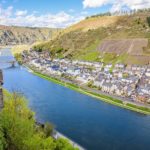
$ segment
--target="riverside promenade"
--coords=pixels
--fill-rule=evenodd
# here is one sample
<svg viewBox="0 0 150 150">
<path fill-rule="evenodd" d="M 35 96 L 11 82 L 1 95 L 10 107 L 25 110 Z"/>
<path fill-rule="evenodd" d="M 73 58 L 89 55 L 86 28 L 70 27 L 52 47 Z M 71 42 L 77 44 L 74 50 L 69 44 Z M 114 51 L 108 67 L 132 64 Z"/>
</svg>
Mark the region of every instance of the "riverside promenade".
<svg viewBox="0 0 150 150">
<path fill-rule="evenodd" d="M 68 140 L 73 147 L 78 149 L 81 150 L 87 150 L 72 140 L 61 133 L 55 130 L 54 129 L 53 134 L 52 136 L 56 139 L 62 138 Z"/>
<path fill-rule="evenodd" d="M 2 88 L 3 82 L 3 77 L 2 70 L 0 70 L 0 111 L 3 107 L 3 92 Z"/>
<path fill-rule="evenodd" d="M 73 147 L 78 149 L 79 150 L 86 150 L 86 149 L 82 147 L 82 146 L 75 142 L 71 139 L 61 133 L 54 129 L 51 136 L 55 139 L 57 140 L 58 139 L 62 138 L 68 140 L 69 142 Z M 41 127 L 44 128 L 44 123 L 38 122 L 37 120 L 36 125 Z"/>
</svg>

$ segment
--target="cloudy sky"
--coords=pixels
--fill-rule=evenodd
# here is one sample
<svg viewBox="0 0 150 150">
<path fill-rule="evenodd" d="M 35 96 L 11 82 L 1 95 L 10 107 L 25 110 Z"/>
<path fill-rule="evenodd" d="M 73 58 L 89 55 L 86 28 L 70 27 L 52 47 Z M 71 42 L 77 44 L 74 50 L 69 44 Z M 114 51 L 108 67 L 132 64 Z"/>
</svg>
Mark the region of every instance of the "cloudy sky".
<svg viewBox="0 0 150 150">
<path fill-rule="evenodd" d="M 66 27 L 83 19 L 87 16 L 103 12 L 112 11 L 110 12 L 117 11 L 123 9 L 135 9 L 146 8 L 150 8 L 150 0 L 0 0 L 0 24 L 3 25 L 27 26 L 38 27 L 62 27 L 62 28 Z"/>
</svg>

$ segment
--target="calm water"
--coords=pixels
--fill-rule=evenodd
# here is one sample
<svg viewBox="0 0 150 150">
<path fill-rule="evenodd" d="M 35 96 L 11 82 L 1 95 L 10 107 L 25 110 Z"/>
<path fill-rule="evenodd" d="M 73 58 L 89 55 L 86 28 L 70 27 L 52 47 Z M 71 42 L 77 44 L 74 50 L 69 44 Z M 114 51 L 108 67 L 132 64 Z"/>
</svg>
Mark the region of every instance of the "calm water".
<svg viewBox="0 0 150 150">
<path fill-rule="evenodd" d="M 25 68 L 18 67 L 14 68 L 4 69 L 4 87 L 11 91 L 15 90 L 23 92 L 29 101 L 29 105 L 36 113 L 36 118 L 40 121 L 44 122 L 47 121 L 51 122 L 55 125 L 57 130 L 69 137 L 81 145 L 89 150 L 150 150 L 150 117 L 143 115 L 111 105 L 107 104 L 95 99 L 85 95 L 76 92 L 56 84 L 50 82 L 40 78 L 28 72 Z M 4 57 L 0 56 L 0 60 L 2 59 L 9 60 L 14 58 L 10 57 Z M 5 65 L 1 63 L 1 67 Z"/>
</svg>

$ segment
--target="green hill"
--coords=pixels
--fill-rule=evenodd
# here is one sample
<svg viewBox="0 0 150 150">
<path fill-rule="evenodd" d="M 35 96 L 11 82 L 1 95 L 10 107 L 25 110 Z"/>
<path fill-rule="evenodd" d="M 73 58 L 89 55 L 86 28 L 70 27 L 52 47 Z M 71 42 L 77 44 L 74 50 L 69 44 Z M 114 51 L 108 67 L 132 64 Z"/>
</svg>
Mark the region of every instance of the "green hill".
<svg viewBox="0 0 150 150">
<path fill-rule="evenodd" d="M 74 59 L 90 61 L 101 61 L 107 63 L 116 63 L 139 64 L 146 64 L 150 62 L 150 11 L 145 11 L 141 12 L 137 12 L 131 15 L 115 16 L 102 16 L 90 17 L 60 32 L 58 36 L 55 39 L 33 47 L 37 50 L 39 49 L 42 50 L 50 50 L 54 57 Z"/>
</svg>

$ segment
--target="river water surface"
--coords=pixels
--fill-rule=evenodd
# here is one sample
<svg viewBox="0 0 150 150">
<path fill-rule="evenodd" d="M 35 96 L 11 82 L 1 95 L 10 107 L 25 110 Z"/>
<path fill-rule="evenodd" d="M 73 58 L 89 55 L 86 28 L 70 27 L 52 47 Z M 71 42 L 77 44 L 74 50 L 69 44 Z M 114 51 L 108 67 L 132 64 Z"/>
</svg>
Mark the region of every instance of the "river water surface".
<svg viewBox="0 0 150 150">
<path fill-rule="evenodd" d="M 4 64 L 0 63 L 0 67 L 3 68 L 4 78 L 4 87 L 9 90 L 12 91 L 16 90 L 24 93 L 25 97 L 28 98 L 30 108 L 36 112 L 36 117 L 39 121 L 44 122 L 48 121 L 53 123 L 58 131 L 62 133 L 89 150 L 150 150 L 150 116 L 148 116 L 137 113 L 108 104 L 94 98 L 84 95 L 43 79 L 34 75 L 30 73 L 23 67 L 9 68 L 9 64 Z M 9 50 L 2 50 L 0 60 L 5 60 L 5 61 L 13 59 Z M 2 56 L 7 54 L 7 56 Z"/>
</svg>

